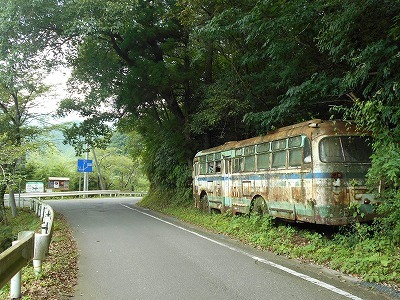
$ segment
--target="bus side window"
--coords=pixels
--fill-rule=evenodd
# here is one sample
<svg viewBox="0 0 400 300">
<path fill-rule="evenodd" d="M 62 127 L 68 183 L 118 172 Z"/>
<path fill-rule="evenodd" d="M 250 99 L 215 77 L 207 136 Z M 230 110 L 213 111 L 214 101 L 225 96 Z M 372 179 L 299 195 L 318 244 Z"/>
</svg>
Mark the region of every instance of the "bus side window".
<svg viewBox="0 0 400 300">
<path fill-rule="evenodd" d="M 207 167 L 206 156 L 202 156 L 199 158 L 200 164 L 200 175 L 204 175 L 207 174 Z"/>
<path fill-rule="evenodd" d="M 292 167 L 297 167 L 301 166 L 302 162 L 303 149 L 301 148 L 297 148 L 289 150 L 289 166 Z"/>
<path fill-rule="evenodd" d="M 244 171 L 255 171 L 255 155 L 249 155 L 251 156 L 247 156 L 245 157 L 244 166 Z"/>
<path fill-rule="evenodd" d="M 237 173 L 242 171 L 242 158 L 235 158 L 233 162 L 234 163 L 233 168 L 233 173 Z"/>
<path fill-rule="evenodd" d="M 221 161 L 219 160 L 220 161 L 216 161 L 216 167 L 215 172 L 217 173 L 221 173 Z"/>
<path fill-rule="evenodd" d="M 270 161 L 270 153 L 267 152 L 267 153 L 258 154 L 257 157 L 257 169 L 261 170 L 265 170 L 269 169 Z"/>
<path fill-rule="evenodd" d="M 311 151 L 310 142 L 308 138 L 304 138 L 303 153 L 304 158 L 303 162 L 306 164 L 311 163 Z"/>
<path fill-rule="evenodd" d="M 286 150 L 284 150 L 282 151 L 273 152 L 272 154 L 272 168 L 284 168 L 286 165 Z"/>
<path fill-rule="evenodd" d="M 266 170 L 270 169 L 270 147 L 271 143 L 269 142 L 263 142 L 265 143 L 258 144 L 256 147 L 256 153 L 257 151 L 256 160 L 256 165 L 257 163 L 256 169 L 259 170 Z"/>
<path fill-rule="evenodd" d="M 230 159 L 225 158 L 224 161 L 224 174 L 229 174 L 231 173 L 230 166 Z"/>
<path fill-rule="evenodd" d="M 208 168 L 207 173 L 210 173 L 208 174 L 213 173 L 214 173 L 214 162 L 208 162 Z"/>
</svg>

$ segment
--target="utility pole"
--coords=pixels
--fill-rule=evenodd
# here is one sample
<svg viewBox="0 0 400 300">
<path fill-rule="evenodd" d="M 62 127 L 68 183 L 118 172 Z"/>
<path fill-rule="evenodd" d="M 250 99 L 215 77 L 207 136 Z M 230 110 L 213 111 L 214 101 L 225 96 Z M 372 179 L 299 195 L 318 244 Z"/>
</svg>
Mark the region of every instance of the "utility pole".
<svg viewBox="0 0 400 300">
<path fill-rule="evenodd" d="M 103 190 L 104 190 L 104 185 L 102 179 L 101 173 L 100 166 L 98 163 L 97 158 L 96 156 L 94 147 L 90 150 L 92 150 L 93 155 L 96 166 L 97 171 L 99 180 L 100 189 Z"/>
</svg>

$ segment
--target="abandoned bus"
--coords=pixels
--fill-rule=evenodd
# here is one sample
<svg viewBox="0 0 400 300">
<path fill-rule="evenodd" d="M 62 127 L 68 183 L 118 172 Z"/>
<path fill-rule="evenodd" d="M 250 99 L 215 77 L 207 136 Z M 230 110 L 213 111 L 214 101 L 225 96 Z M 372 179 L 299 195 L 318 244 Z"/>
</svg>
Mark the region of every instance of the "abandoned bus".
<svg viewBox="0 0 400 300">
<path fill-rule="evenodd" d="M 357 131 L 355 125 L 344 121 L 324 121 L 318 119 L 282 128 L 261 136 L 241 141 L 229 142 L 217 147 L 201 151 L 194 157 L 193 184 L 195 204 L 198 208 L 210 211 L 223 212 L 230 210 L 235 214 L 269 214 L 275 217 L 300 222 L 333 225 L 345 225 L 354 220 L 363 221 L 372 220 L 375 216 L 373 208 L 375 204 L 374 195 L 367 192 L 365 184 L 365 176 L 370 165 L 371 147 L 366 136 Z"/>
</svg>

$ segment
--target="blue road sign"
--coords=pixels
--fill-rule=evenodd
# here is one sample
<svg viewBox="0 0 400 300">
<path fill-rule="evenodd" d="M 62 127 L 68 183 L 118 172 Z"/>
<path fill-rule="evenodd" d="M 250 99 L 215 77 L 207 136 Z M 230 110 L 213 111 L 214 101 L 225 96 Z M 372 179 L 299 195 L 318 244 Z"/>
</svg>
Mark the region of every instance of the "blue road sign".
<svg viewBox="0 0 400 300">
<path fill-rule="evenodd" d="M 93 169 L 92 160 L 80 159 L 78 159 L 78 172 L 93 172 Z"/>
</svg>

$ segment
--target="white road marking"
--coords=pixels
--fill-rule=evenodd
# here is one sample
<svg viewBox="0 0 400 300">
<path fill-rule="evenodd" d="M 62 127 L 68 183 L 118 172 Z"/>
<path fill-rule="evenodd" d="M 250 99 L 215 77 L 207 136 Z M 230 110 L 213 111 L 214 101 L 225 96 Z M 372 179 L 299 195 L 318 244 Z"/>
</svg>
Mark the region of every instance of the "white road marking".
<svg viewBox="0 0 400 300">
<path fill-rule="evenodd" d="M 179 229 L 187 232 L 221 246 L 238 253 L 242 254 L 255 260 L 285 272 L 319 286 L 338 294 L 354 300 L 363 300 L 363 299 L 329 284 L 314 278 L 291 269 L 275 263 L 270 261 L 250 254 L 244 251 L 210 238 L 200 234 L 177 225 L 159 218 L 152 215 L 139 210 L 128 206 L 121 203 L 122 206 L 134 211 L 138 212 L 142 214 Z"/>
</svg>

